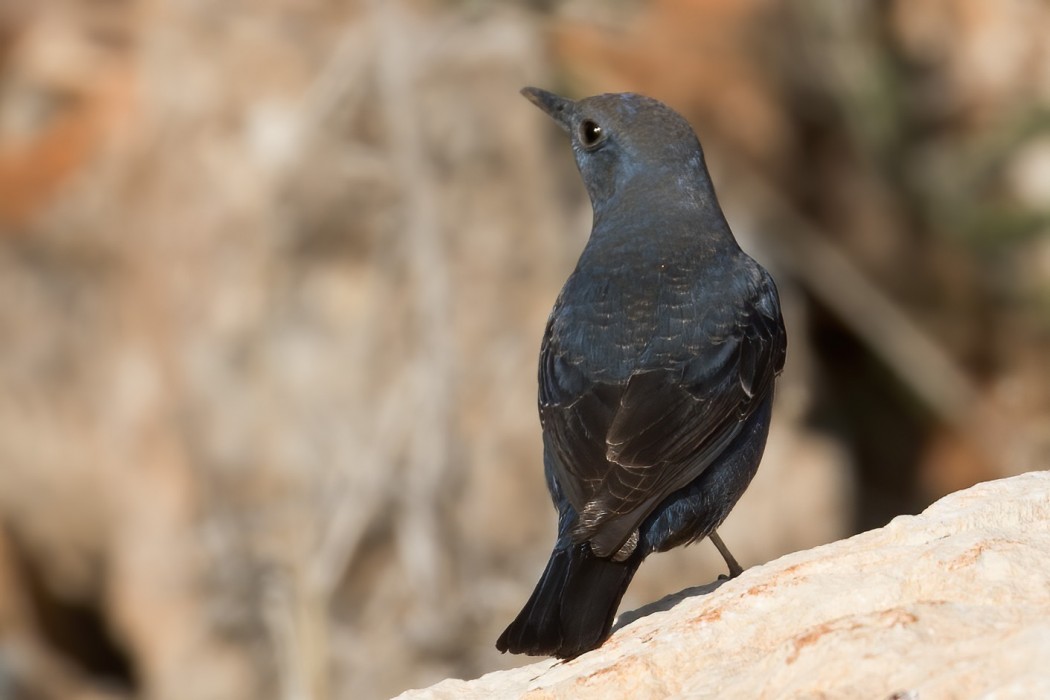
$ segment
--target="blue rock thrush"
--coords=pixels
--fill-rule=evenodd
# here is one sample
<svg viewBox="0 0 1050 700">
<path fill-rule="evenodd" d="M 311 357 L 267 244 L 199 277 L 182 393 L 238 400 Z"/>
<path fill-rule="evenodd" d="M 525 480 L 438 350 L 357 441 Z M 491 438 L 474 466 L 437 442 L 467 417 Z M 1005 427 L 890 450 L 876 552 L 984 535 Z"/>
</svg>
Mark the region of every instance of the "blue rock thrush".
<svg viewBox="0 0 1050 700">
<path fill-rule="evenodd" d="M 548 564 L 525 607 L 496 642 L 499 651 L 570 658 L 600 645 L 608 637 L 620 600 L 639 565 L 647 555 L 710 537 L 735 575 L 741 570 L 715 532 L 755 475 L 767 439 L 775 381 L 785 360 L 786 338 L 776 287 L 768 272 L 740 249 L 718 204 L 698 139 L 685 119 L 659 101 L 635 94 L 606 94 L 575 101 L 530 86 L 521 92 L 566 130 L 593 208 L 593 232 L 549 316 L 539 360 L 539 410 L 543 434 L 545 477 L 559 517 L 558 536 Z"/>
</svg>

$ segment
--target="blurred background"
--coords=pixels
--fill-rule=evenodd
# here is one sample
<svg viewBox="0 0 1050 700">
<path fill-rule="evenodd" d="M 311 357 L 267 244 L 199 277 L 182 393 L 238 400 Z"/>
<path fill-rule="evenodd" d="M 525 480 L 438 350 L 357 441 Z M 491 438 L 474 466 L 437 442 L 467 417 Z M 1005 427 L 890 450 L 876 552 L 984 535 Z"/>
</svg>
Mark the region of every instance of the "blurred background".
<svg viewBox="0 0 1050 700">
<path fill-rule="evenodd" d="M 546 316 L 589 231 L 590 210 L 563 134 L 517 92 L 530 83 L 573 96 L 628 89 L 657 97 L 682 112 L 698 129 L 724 209 L 743 246 L 774 272 L 783 298 L 791 343 L 766 459 L 751 489 L 720 531 L 745 567 L 874 527 L 972 483 L 1050 466 L 1050 5 L 1044 1 L 519 0 L 8 0 L 0 3 L 0 699 L 382 698 L 450 676 L 468 677 L 530 661 L 497 654 L 493 641 L 528 597 L 553 542 L 554 516 L 543 484 L 535 400 L 536 357 Z M 623 603 L 623 611 L 717 576 L 723 567 L 713 547 L 704 543 L 647 561 Z"/>
</svg>

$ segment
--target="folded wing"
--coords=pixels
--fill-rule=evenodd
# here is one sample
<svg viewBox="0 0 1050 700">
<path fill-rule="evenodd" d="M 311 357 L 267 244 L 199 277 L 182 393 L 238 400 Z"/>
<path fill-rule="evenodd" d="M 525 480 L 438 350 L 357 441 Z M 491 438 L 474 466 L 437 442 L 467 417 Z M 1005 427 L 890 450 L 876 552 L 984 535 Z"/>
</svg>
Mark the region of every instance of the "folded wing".
<svg viewBox="0 0 1050 700">
<path fill-rule="evenodd" d="M 540 378 L 540 410 L 547 449 L 552 452 L 555 475 L 578 516 L 572 535 L 576 541 L 588 541 L 598 556 L 627 556 L 633 547 L 632 535 L 656 506 L 668 496 L 697 478 L 738 434 L 747 418 L 770 392 L 784 361 L 786 341 L 774 284 L 764 273 L 759 284 L 754 286 L 733 305 L 712 316 L 712 332 L 698 334 L 704 341 L 692 358 L 663 368 L 639 370 L 623 384 L 589 383 L 578 368 L 562 360 L 557 340 L 548 329 L 541 353 Z"/>
</svg>

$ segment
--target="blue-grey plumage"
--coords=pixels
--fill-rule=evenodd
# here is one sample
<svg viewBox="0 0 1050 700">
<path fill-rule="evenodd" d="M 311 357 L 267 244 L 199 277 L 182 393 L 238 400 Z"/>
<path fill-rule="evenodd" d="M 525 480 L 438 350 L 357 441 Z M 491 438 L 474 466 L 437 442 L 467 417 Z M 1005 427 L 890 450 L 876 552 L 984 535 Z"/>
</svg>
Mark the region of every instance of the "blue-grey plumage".
<svg viewBox="0 0 1050 700">
<path fill-rule="evenodd" d="M 776 288 L 769 274 L 739 248 L 717 202 L 699 142 L 686 120 L 657 100 L 633 94 L 602 95 L 574 102 L 533 87 L 522 92 L 570 134 L 573 150 L 595 212 L 591 236 L 553 308 L 542 343 L 539 370 L 539 404 L 548 488 L 559 514 L 559 535 L 552 556 L 529 602 L 496 643 L 501 651 L 571 657 L 600 644 L 609 632 L 617 606 L 638 565 L 648 554 L 711 536 L 732 568 L 734 564 L 715 532 L 749 484 L 758 467 L 768 432 L 775 378 L 784 365 L 786 338 Z"/>
</svg>

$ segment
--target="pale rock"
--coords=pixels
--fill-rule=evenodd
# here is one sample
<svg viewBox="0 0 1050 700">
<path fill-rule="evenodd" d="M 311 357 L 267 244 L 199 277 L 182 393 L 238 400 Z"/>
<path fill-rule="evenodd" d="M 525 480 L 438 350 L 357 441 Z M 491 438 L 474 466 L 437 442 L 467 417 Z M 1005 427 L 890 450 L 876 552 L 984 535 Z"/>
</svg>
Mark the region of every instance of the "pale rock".
<svg viewBox="0 0 1050 700">
<path fill-rule="evenodd" d="M 681 697 L 700 698 L 1050 698 L 1050 472 L 1037 472 L 981 484 L 945 497 L 918 516 L 900 516 L 882 528 L 810 550 L 795 553 L 751 569 L 734 580 L 687 590 L 622 617 L 619 630 L 601 648 L 568 662 L 543 661 L 514 669 L 491 673 L 473 681 L 447 680 L 426 689 L 405 692 L 401 699 Z"/>
</svg>

